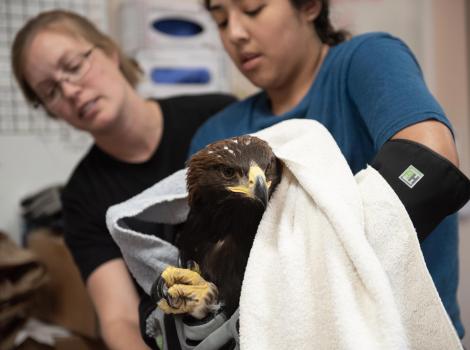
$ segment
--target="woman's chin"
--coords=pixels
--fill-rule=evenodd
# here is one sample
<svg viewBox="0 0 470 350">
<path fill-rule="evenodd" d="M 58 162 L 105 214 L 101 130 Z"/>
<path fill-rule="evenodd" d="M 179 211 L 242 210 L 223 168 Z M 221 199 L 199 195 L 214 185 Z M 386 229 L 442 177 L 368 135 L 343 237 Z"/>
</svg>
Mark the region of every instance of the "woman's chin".
<svg viewBox="0 0 470 350">
<path fill-rule="evenodd" d="M 79 128 L 92 134 L 101 134 L 105 133 L 112 128 L 112 122 L 113 118 L 110 117 L 104 113 L 97 113 L 94 117 L 89 120 L 84 121 L 80 124 Z"/>
<path fill-rule="evenodd" d="M 272 87 L 273 83 L 271 80 L 259 75 L 255 76 L 246 76 L 249 81 L 255 86 L 260 89 L 264 90 L 268 90 Z"/>
</svg>

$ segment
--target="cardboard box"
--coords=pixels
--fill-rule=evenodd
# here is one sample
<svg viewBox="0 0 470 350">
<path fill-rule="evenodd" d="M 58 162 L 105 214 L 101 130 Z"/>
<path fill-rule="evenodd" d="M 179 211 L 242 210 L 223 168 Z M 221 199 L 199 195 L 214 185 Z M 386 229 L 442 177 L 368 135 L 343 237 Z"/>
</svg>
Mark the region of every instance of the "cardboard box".
<svg viewBox="0 0 470 350">
<path fill-rule="evenodd" d="M 62 326 L 74 333 L 93 339 L 100 338 L 97 319 L 92 303 L 87 293 L 79 272 L 70 253 L 66 247 L 62 236 L 54 233 L 47 229 L 38 229 L 28 234 L 27 245 L 37 256 L 38 260 L 46 266 L 50 279 L 40 290 L 35 300 L 31 316 L 46 322 Z"/>
<path fill-rule="evenodd" d="M 50 346 L 39 343 L 31 339 L 27 339 L 24 343 L 18 346 L 15 350 L 106 350 L 106 348 L 102 342 L 98 340 L 93 340 L 78 336 L 74 335 L 69 337 L 57 338 L 55 346 Z"/>
</svg>

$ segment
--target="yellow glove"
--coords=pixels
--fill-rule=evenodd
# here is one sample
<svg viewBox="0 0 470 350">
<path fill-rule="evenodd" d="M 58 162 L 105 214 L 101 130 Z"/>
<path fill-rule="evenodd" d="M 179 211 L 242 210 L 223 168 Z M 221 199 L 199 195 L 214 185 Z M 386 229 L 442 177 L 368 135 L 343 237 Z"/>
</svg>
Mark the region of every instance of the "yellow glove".
<svg viewBox="0 0 470 350">
<path fill-rule="evenodd" d="M 166 298 L 162 298 L 158 303 L 158 307 L 164 312 L 168 314 L 180 314 L 189 313 L 194 317 L 200 319 L 204 318 L 211 310 L 217 302 L 218 296 L 218 291 L 216 286 L 212 283 L 208 282 L 200 276 L 198 267 L 196 265 L 196 271 L 189 269 L 185 269 L 169 266 L 164 271 L 161 276 L 164 281 L 167 288 L 166 294 Z"/>
</svg>

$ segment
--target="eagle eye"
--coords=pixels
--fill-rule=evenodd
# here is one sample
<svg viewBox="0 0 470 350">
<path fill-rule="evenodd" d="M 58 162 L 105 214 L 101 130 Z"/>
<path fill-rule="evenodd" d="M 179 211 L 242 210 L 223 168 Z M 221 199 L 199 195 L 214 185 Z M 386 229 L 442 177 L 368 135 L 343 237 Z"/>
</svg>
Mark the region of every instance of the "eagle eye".
<svg viewBox="0 0 470 350">
<path fill-rule="evenodd" d="M 235 170 L 233 168 L 229 167 L 222 167 L 220 170 L 220 171 L 222 175 L 225 179 L 232 179 L 235 175 Z"/>
</svg>

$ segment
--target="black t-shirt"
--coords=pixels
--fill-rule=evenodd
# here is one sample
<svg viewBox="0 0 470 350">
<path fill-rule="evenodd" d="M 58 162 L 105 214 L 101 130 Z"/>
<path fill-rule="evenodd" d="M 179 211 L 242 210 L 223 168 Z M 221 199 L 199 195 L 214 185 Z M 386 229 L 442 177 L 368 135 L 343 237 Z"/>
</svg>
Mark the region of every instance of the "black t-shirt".
<svg viewBox="0 0 470 350">
<path fill-rule="evenodd" d="M 212 115 L 236 100 L 232 96 L 217 94 L 207 95 L 183 96 L 158 100 L 163 114 L 164 124 L 162 139 L 156 151 L 150 159 L 143 163 L 136 164 L 123 162 L 110 156 L 94 145 L 77 166 L 64 190 L 62 197 L 65 226 L 65 239 L 85 282 L 94 270 L 102 264 L 110 260 L 122 257 L 120 250 L 108 232 L 105 221 L 105 215 L 108 208 L 113 205 L 122 202 L 139 193 L 174 172 L 184 167 L 184 163 L 188 155 L 189 144 L 193 135 L 199 126 Z"/>
</svg>

